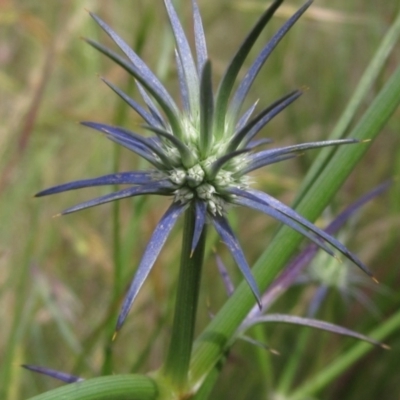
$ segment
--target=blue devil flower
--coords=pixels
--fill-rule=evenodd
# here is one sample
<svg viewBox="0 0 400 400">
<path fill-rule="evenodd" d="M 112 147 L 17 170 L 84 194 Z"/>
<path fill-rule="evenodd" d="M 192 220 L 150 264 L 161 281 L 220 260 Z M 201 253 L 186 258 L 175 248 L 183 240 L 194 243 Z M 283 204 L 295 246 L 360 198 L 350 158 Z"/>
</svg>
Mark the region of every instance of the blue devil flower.
<svg viewBox="0 0 400 400">
<path fill-rule="evenodd" d="M 102 80 L 144 119 L 144 130 L 151 132 L 152 136 L 144 137 L 125 128 L 94 122 L 81 122 L 86 126 L 101 132 L 109 139 L 123 146 L 147 160 L 152 168 L 142 171 L 129 171 L 63 184 L 40 192 L 36 196 L 43 196 L 80 188 L 105 185 L 130 185 L 125 189 L 81 203 L 62 212 L 66 214 L 108 202 L 134 196 L 152 194 L 172 197 L 172 203 L 161 219 L 154 231 L 138 267 L 122 307 L 117 324 L 117 331 L 121 327 L 139 291 L 151 270 L 172 228 L 180 215 L 191 205 L 195 211 L 196 222 L 191 244 L 194 252 L 206 222 L 212 224 L 231 253 L 256 298 L 260 304 L 259 290 L 238 241 L 229 224 L 226 216 L 231 206 L 243 206 L 260 211 L 289 226 L 309 239 L 330 254 L 334 255 L 329 245 L 340 252 L 369 274 L 368 270 L 361 261 L 337 240 L 305 219 L 289 207 L 267 194 L 251 188 L 248 173 L 268 165 L 295 157 L 309 149 L 359 142 L 352 139 L 315 142 L 265 150 L 259 150 L 260 146 L 269 142 L 265 139 L 256 139 L 257 133 L 280 112 L 301 96 L 302 90 L 295 90 L 277 100 L 253 117 L 256 103 L 240 115 L 244 100 L 260 69 L 279 42 L 310 5 L 312 0 L 307 1 L 277 32 L 264 47 L 239 84 L 235 85 L 236 78 L 245 60 L 256 40 L 283 0 L 277 0 L 265 11 L 241 45 L 229 64 L 215 94 L 213 90 L 211 63 L 208 56 L 203 26 L 196 1 L 192 0 L 194 28 L 195 59 L 171 0 L 164 1 L 176 43 L 176 60 L 182 104 L 181 110 L 160 81 L 138 55 L 98 16 L 91 14 L 96 23 L 106 32 L 125 55 L 121 56 L 100 44 L 87 38 L 86 42 L 115 62 L 133 76 L 145 105 L 141 105 L 107 80 Z"/>
</svg>

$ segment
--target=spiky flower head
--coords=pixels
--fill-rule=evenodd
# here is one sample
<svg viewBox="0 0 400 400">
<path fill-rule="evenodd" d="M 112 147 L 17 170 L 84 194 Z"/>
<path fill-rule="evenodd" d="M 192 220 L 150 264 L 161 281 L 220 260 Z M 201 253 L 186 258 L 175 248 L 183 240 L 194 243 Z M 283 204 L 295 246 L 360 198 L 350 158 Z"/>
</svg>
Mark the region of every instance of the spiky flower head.
<svg viewBox="0 0 400 400">
<path fill-rule="evenodd" d="M 171 0 L 164 0 L 165 5 L 176 43 L 176 61 L 182 104 L 181 110 L 160 81 L 138 55 L 98 16 L 90 14 L 127 57 L 122 57 L 113 51 L 87 38 L 89 44 L 118 64 L 133 76 L 143 100 L 144 107 L 104 78 L 105 83 L 144 119 L 144 128 L 154 136 L 144 137 L 125 128 L 93 122 L 81 123 L 105 134 L 107 138 L 127 148 L 148 161 L 152 168 L 144 171 L 123 172 L 64 184 L 39 192 L 37 197 L 90 186 L 126 184 L 128 188 L 88 201 L 65 210 L 65 214 L 119 199 L 148 194 L 171 196 L 173 200 L 171 205 L 160 220 L 148 244 L 124 302 L 117 325 L 117 330 L 121 327 L 140 289 L 151 270 L 171 230 L 179 216 L 189 207 L 193 207 L 196 217 L 196 222 L 192 242 L 192 251 L 196 248 L 205 224 L 210 222 L 226 244 L 259 303 L 260 298 L 258 288 L 239 244 L 227 220 L 226 215 L 231 205 L 241 205 L 260 211 L 295 229 L 333 256 L 327 242 L 366 271 L 366 267 L 339 242 L 303 218 L 293 210 L 267 194 L 253 189 L 249 185 L 248 173 L 270 164 L 294 157 L 308 149 L 357 142 L 351 139 L 316 142 L 266 150 L 258 150 L 269 141 L 255 139 L 258 132 L 272 119 L 301 95 L 301 90 L 296 90 L 282 97 L 253 117 L 257 102 L 241 115 L 242 105 L 260 69 L 279 42 L 313 1 L 307 1 L 278 31 L 264 47 L 234 91 L 236 78 L 245 60 L 256 40 L 283 0 L 277 0 L 265 11 L 241 45 L 228 66 L 215 94 L 213 92 L 211 63 L 208 56 L 203 26 L 196 1 L 192 0 L 196 57 L 194 57 Z"/>
</svg>

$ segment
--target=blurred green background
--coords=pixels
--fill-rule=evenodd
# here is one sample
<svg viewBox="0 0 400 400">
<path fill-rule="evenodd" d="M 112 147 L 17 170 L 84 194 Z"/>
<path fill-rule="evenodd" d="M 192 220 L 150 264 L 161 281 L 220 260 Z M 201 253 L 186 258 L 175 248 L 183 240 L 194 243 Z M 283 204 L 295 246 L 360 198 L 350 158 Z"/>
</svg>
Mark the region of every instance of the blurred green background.
<svg viewBox="0 0 400 400">
<path fill-rule="evenodd" d="M 117 2 L 93 0 L 47 1 L 0 0 L 0 327 L 0 398 L 13 400 L 22 399 L 60 385 L 56 381 L 24 371 L 19 364 L 37 364 L 89 377 L 101 374 L 107 352 L 113 351 L 112 371 L 116 373 L 143 372 L 160 367 L 169 337 L 180 241 L 180 228 L 175 230 L 134 306 L 126 325 L 111 348 L 106 325 L 113 322 L 119 306 L 113 301 L 113 264 L 119 259 L 128 286 L 152 230 L 168 204 L 164 199 L 154 197 L 120 201 L 120 243 L 115 253 L 113 238 L 113 205 L 106 205 L 61 218 L 50 217 L 69 206 L 109 191 L 102 188 L 87 189 L 42 199 L 33 199 L 35 192 L 58 183 L 110 173 L 116 165 L 119 170 L 128 170 L 147 166 L 126 150 L 118 151 L 112 143 L 76 123 L 87 120 L 109 123 L 120 121 L 128 128 L 139 131 L 141 122 L 134 113 L 123 108 L 119 100 L 97 77 L 104 76 L 134 96 L 134 88 L 125 73 L 85 44 L 79 37 L 88 37 L 110 44 L 84 9 L 97 13 L 137 50 L 174 95 L 177 90 L 172 38 L 162 2 L 158 0 L 121 0 Z M 320 0 L 315 2 L 275 51 L 260 74 L 248 98 L 250 102 L 260 98 L 260 108 L 296 87 L 308 87 L 305 95 L 264 129 L 262 135 L 273 139 L 276 145 L 326 139 L 349 99 L 359 79 L 400 8 L 397 0 L 381 2 L 361 0 Z M 377 288 L 365 287 L 358 300 L 342 297 L 333 289 L 317 317 L 366 333 L 400 307 L 398 249 L 400 220 L 399 183 L 395 184 L 387 193 L 372 202 L 346 229 L 345 242 L 374 272 L 382 284 Z M 270 399 L 265 393 L 266 381 L 273 389 L 282 377 L 304 328 L 267 325 L 268 345 L 281 352 L 281 356 L 264 355 L 270 359 L 273 374 L 265 377 L 256 366 L 258 354 L 248 342 L 234 345 L 212 399 Z M 322 399 L 395 399 L 400 391 L 398 359 L 400 348 L 400 334 L 386 340 L 393 348 L 389 353 L 376 348 L 318 395 Z M 234 52 L 267 4 L 262 1 L 198 0 L 206 31 L 209 53 L 213 63 L 215 86 Z M 323 226 L 344 207 L 386 179 L 400 174 L 400 111 L 396 112 L 383 132 L 348 180 L 318 224 Z M 290 205 L 317 152 L 310 152 L 301 158 L 269 167 L 257 173 L 257 186 Z M 293 383 L 294 387 L 326 365 L 355 341 L 314 331 L 306 344 Z M 270 240 L 278 225 L 272 220 L 241 209 L 232 219 L 250 264 L 255 261 Z M 200 303 L 198 329 L 202 329 L 225 300 L 226 296 L 212 254 L 206 259 Z M 290 289 L 274 307 L 274 311 L 302 315 L 315 289 L 315 284 Z M 280 9 L 257 43 L 248 60 L 248 66 L 271 35 L 302 2 L 288 0 Z M 400 62 L 400 45 L 396 45 L 363 106 L 364 110 Z M 190 2 L 181 0 L 176 3 L 191 39 Z M 214 239 L 215 246 L 229 267 L 234 266 L 223 245 Z M 230 268 L 235 283 L 241 280 L 236 268 Z M 362 299 L 370 299 L 365 308 Z"/>
</svg>

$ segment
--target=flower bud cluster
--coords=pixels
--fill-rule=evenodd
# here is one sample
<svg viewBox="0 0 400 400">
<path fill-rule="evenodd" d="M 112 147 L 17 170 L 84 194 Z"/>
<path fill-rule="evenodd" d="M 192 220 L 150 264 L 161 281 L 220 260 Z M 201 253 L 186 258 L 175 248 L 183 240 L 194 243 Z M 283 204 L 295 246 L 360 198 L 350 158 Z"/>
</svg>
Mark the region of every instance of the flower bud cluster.
<svg viewBox="0 0 400 400">
<path fill-rule="evenodd" d="M 178 187 L 175 191 L 175 201 L 179 201 L 183 204 L 188 202 L 195 198 L 200 199 L 207 204 L 208 211 L 215 215 L 216 213 L 223 215 L 226 211 L 227 206 L 233 196 L 228 194 L 226 189 L 233 186 L 238 187 L 248 186 L 244 178 L 234 178 L 234 171 L 221 169 L 214 178 L 210 178 L 208 167 L 212 164 L 212 160 L 207 160 L 202 163 L 199 163 L 188 169 L 180 168 L 176 168 L 169 172 L 169 178 L 172 183 Z"/>
</svg>

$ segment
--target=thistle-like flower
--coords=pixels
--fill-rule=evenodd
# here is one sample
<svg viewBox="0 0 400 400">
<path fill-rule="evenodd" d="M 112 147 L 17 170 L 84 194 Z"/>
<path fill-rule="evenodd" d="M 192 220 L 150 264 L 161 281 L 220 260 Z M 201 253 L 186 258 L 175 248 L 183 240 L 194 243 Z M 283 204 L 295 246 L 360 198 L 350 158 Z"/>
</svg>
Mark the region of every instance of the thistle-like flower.
<svg viewBox="0 0 400 400">
<path fill-rule="evenodd" d="M 302 217 L 289 207 L 267 194 L 251 188 L 248 173 L 273 163 L 292 158 L 309 149 L 359 142 L 351 139 L 316 142 L 258 151 L 259 146 L 267 144 L 267 139 L 255 139 L 258 132 L 272 119 L 301 95 L 302 90 L 296 90 L 282 97 L 253 117 L 257 102 L 239 117 L 244 100 L 260 69 L 279 42 L 310 5 L 312 0 L 307 1 L 278 31 L 264 47 L 245 75 L 243 80 L 234 88 L 239 71 L 256 40 L 283 0 L 275 0 L 259 19 L 230 62 L 215 94 L 213 92 L 211 65 L 208 56 L 203 26 L 196 1 L 192 0 L 196 62 L 171 0 L 164 1 L 176 43 L 176 61 L 182 104 L 181 110 L 160 81 L 138 55 L 98 16 L 91 14 L 93 18 L 125 54 L 125 58 L 100 44 L 87 38 L 86 42 L 118 64 L 134 77 L 145 106 L 141 105 L 107 80 L 102 80 L 145 120 L 144 128 L 154 136 L 144 137 L 125 128 L 94 122 L 83 122 L 82 124 L 105 134 L 107 138 L 127 148 L 147 160 L 152 167 L 148 170 L 123 172 L 64 184 L 39 192 L 37 197 L 85 187 L 122 184 L 131 186 L 125 189 L 79 204 L 66 210 L 61 214 L 66 214 L 108 202 L 134 196 L 152 194 L 172 197 L 172 203 L 159 222 L 145 250 L 122 307 L 117 324 L 117 331 L 121 327 L 139 291 L 150 272 L 170 232 L 179 216 L 189 207 L 193 207 L 196 217 L 195 229 L 191 241 L 194 252 L 206 223 L 211 223 L 227 246 L 259 303 L 260 299 L 259 290 L 237 239 L 229 225 L 226 215 L 232 205 L 239 205 L 260 211 L 289 226 L 311 240 L 328 253 L 335 255 L 328 245 L 338 250 L 369 274 L 368 270 L 361 261 L 337 240 Z"/>
</svg>

